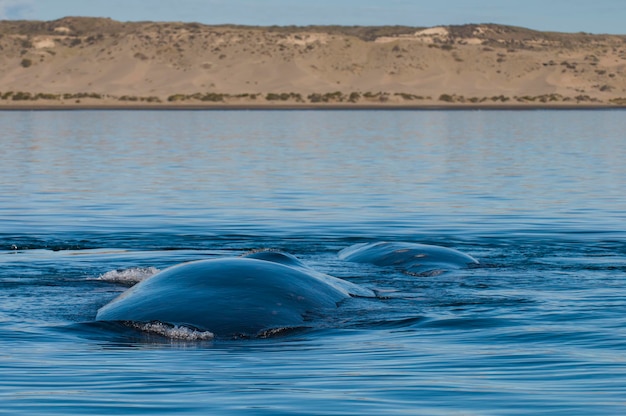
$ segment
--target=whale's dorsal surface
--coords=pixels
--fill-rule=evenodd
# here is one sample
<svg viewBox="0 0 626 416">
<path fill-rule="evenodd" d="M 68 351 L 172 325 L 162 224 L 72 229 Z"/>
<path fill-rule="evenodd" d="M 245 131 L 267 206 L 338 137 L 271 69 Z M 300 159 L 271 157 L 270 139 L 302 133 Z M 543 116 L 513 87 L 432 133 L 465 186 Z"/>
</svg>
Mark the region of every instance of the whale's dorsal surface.
<svg viewBox="0 0 626 416">
<path fill-rule="evenodd" d="M 298 269 L 323 281 L 334 287 L 339 288 L 352 296 L 365 297 L 376 297 L 375 293 L 371 290 L 345 280 L 321 273 L 308 267 L 300 260 L 296 257 L 290 254 L 278 251 L 266 250 L 249 253 L 244 255 L 245 258 L 254 258 L 279 263 Z"/>
<path fill-rule="evenodd" d="M 361 296 L 362 292 L 372 293 L 365 289 L 348 282 L 310 270 L 294 257 L 289 255 L 267 254 L 280 262 L 254 258 L 230 258 L 195 261 L 171 267 L 142 281 L 99 309 L 95 320 L 102 321 L 157 322 L 190 327 L 211 332 L 218 336 L 254 336 L 264 331 L 275 329 L 308 326 L 307 316 L 335 309 L 338 303 L 354 295 Z M 298 263 L 293 267 L 282 263 L 283 260 Z"/>
<path fill-rule="evenodd" d="M 457 250 L 445 247 L 407 242 L 377 242 L 356 244 L 339 251 L 339 257 L 345 260 L 360 263 L 368 263 L 380 266 L 391 266 L 398 267 L 412 274 L 421 275 L 427 275 L 438 274 L 446 270 L 464 268 L 472 265 L 479 264 L 477 260 L 470 256 Z"/>
</svg>

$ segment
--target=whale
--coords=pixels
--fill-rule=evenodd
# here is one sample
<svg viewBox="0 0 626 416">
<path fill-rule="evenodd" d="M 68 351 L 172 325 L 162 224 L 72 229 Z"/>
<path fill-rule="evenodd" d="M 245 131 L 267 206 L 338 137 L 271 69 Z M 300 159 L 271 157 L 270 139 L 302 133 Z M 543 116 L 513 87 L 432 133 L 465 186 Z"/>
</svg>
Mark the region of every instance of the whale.
<svg viewBox="0 0 626 416">
<path fill-rule="evenodd" d="M 339 258 L 351 262 L 372 264 L 378 266 L 392 266 L 400 269 L 408 274 L 419 276 L 434 276 L 450 270 L 465 268 L 479 263 L 476 259 L 469 255 L 454 249 L 440 246 L 406 242 L 382 242 L 361 243 L 350 246 L 342 250 L 338 254 Z"/>
<path fill-rule="evenodd" d="M 295 257 L 285 253 L 267 251 L 252 253 L 246 256 L 193 261 L 173 266 L 151 276 L 130 288 L 98 310 L 95 321 L 126 323 L 159 323 L 209 332 L 218 337 L 230 338 L 247 337 L 256 337 L 286 329 L 313 327 L 315 319 L 333 312 L 344 301 L 352 297 L 375 297 L 374 292 L 347 281 L 318 272 L 308 267 Z"/>
</svg>

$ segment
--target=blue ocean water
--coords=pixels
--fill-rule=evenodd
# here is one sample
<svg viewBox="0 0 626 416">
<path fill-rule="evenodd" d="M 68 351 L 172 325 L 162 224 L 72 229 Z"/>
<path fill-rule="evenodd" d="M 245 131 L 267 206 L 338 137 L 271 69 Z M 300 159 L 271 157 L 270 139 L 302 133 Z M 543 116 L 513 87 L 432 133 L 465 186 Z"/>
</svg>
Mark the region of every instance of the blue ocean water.
<svg viewBox="0 0 626 416">
<path fill-rule="evenodd" d="M 0 413 L 13 414 L 405 414 L 624 414 L 626 407 L 626 122 L 623 111 L 570 111 L 102 111 L 0 112 Z M 264 248 L 292 253 L 309 267 L 376 291 L 378 298 L 350 298 L 311 329 L 264 338 L 240 339 L 197 338 L 94 323 L 97 310 L 136 282 L 170 266 L 193 260 L 233 257 Z M 454 248 L 480 260 L 480 266 L 417 277 L 394 268 L 342 261 L 336 253 L 350 245 L 378 241 L 416 242 Z"/>
</svg>

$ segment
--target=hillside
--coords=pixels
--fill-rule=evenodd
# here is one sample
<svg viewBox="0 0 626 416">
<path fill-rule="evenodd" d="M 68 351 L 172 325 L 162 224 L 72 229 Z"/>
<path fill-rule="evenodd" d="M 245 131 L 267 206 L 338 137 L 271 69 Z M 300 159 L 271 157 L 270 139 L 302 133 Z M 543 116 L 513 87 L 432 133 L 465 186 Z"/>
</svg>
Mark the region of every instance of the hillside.
<svg viewBox="0 0 626 416">
<path fill-rule="evenodd" d="M 244 104 L 430 105 L 626 105 L 626 36 L 553 33 L 489 24 L 424 28 L 398 27 L 339 27 L 333 26 L 287 27 L 211 26 L 194 23 L 119 22 L 108 19 L 69 17 L 54 21 L 0 21 L 0 106 L 80 104 L 160 105 L 199 104 L 205 105 Z"/>
</svg>

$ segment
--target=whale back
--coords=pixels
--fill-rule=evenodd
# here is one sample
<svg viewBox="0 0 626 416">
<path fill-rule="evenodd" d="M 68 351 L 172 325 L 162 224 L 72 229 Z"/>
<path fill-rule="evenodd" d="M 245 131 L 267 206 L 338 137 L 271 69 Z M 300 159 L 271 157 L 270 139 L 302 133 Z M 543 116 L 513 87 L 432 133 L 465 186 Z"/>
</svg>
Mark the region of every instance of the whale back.
<svg viewBox="0 0 626 416">
<path fill-rule="evenodd" d="M 247 253 L 242 256 L 245 258 L 249 258 L 267 261 L 281 264 L 292 267 L 309 269 L 301 260 L 291 254 L 280 251 L 270 250 L 260 250 Z"/>
<path fill-rule="evenodd" d="M 254 335 L 270 329 L 306 326 L 306 315 L 337 307 L 338 303 L 352 294 L 341 285 L 334 285 L 298 267 L 292 267 L 276 262 L 252 258 L 230 258 L 197 261 L 171 267 L 146 279 L 128 290 L 106 305 L 99 309 L 95 320 L 102 321 L 161 322 L 173 325 L 181 325 L 211 332 L 218 336 Z"/>
<path fill-rule="evenodd" d="M 279 263 L 298 269 L 317 278 L 318 279 L 353 296 L 364 297 L 376 297 L 375 293 L 371 290 L 347 281 L 322 273 L 308 267 L 296 257 L 287 253 L 276 251 L 267 250 L 263 251 L 258 251 L 244 255 L 245 258 L 252 258 Z"/>
<path fill-rule="evenodd" d="M 477 260 L 466 254 L 454 249 L 438 246 L 404 242 L 378 242 L 357 244 L 344 249 L 339 252 L 339 258 L 352 262 L 373 264 L 379 266 L 391 266 L 398 267 L 411 274 L 422 275 L 433 275 L 441 273 L 447 270 L 464 268 L 474 264 L 478 264 Z"/>
</svg>

